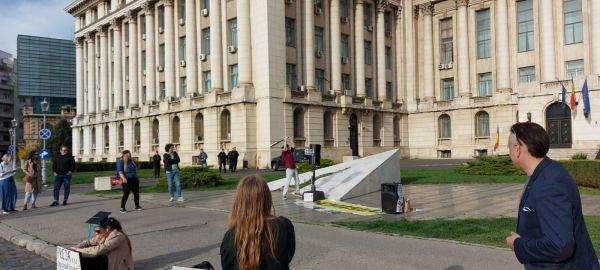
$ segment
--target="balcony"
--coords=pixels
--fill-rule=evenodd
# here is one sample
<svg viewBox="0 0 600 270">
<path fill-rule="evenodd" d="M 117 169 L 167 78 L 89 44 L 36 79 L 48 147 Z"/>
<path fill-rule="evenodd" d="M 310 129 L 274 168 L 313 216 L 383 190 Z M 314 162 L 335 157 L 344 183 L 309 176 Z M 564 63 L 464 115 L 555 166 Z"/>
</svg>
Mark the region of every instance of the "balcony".
<svg viewBox="0 0 600 270">
<path fill-rule="evenodd" d="M 352 104 L 357 105 L 363 105 L 365 100 L 365 98 L 363 97 L 352 97 Z"/>
<path fill-rule="evenodd" d="M 291 93 L 292 98 L 296 98 L 303 99 L 307 96 L 308 92 L 306 91 L 302 91 L 292 90 Z"/>
<path fill-rule="evenodd" d="M 336 96 L 335 94 L 325 93 L 323 93 L 322 96 L 322 101 L 325 102 L 335 102 Z"/>
</svg>

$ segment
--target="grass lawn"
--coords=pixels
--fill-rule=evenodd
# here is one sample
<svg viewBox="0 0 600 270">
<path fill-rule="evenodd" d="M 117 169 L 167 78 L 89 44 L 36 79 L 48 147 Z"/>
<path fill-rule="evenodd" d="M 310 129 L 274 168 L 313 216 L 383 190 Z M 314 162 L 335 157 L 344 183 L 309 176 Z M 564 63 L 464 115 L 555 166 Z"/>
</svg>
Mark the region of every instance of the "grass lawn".
<svg viewBox="0 0 600 270">
<path fill-rule="evenodd" d="M 526 179 L 526 176 L 499 175 L 474 175 L 457 173 L 452 169 L 401 169 L 402 184 L 458 184 L 481 183 L 524 183 Z"/>
<path fill-rule="evenodd" d="M 387 221 L 383 220 L 369 221 L 339 222 L 335 222 L 334 224 L 354 230 L 366 231 L 405 236 L 445 239 L 498 247 L 505 247 L 505 239 L 511 232 L 516 230 L 516 218 L 488 218 L 486 219 L 441 220 L 411 221 Z M 600 217 L 596 216 L 585 216 L 586 225 L 597 254 L 600 250 Z"/>
<path fill-rule="evenodd" d="M 94 177 L 103 176 L 112 176 L 117 175 L 115 171 L 111 170 L 111 171 L 86 172 L 73 172 L 72 177 L 71 184 L 77 184 L 94 183 Z M 139 169 L 138 172 L 138 178 L 151 178 L 153 174 L 153 169 Z M 47 170 L 48 184 L 53 184 L 53 175 L 51 169 Z M 16 179 L 22 181 L 24 174 L 21 170 L 16 175 Z"/>
</svg>

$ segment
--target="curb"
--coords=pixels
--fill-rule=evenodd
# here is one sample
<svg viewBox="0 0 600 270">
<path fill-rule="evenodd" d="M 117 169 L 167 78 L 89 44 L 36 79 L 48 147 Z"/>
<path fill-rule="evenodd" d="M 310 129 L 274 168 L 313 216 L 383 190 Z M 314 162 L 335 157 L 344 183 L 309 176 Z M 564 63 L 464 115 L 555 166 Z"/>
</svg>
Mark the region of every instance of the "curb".
<svg viewBox="0 0 600 270">
<path fill-rule="evenodd" d="M 51 261 L 56 262 L 56 246 L 32 236 L 15 229 L 4 223 L 0 222 L 0 237 L 18 246 L 22 247 Z"/>
</svg>

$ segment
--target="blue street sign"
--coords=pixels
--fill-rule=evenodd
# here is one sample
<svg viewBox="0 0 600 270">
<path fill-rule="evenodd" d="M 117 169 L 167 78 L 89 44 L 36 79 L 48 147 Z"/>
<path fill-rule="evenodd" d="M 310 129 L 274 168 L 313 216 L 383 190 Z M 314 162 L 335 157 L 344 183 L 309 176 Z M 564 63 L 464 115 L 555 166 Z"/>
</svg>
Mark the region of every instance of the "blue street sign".
<svg viewBox="0 0 600 270">
<path fill-rule="evenodd" d="M 39 131 L 39 135 L 41 139 L 49 139 L 51 136 L 51 131 L 48 129 L 42 129 Z"/>
<path fill-rule="evenodd" d="M 43 160 L 49 160 L 50 158 L 50 152 L 46 149 L 41 149 L 39 152 L 39 157 Z"/>
<path fill-rule="evenodd" d="M 8 148 L 7 152 L 10 153 L 12 153 L 14 150 L 13 144 L 12 146 L 11 144 Z"/>
</svg>

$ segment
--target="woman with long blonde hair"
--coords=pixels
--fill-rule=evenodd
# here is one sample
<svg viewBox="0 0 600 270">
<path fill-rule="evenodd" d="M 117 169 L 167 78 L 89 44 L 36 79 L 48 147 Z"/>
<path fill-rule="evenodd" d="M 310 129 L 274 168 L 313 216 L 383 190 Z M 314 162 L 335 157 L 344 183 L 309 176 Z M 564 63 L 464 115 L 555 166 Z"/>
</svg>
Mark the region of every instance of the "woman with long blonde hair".
<svg viewBox="0 0 600 270">
<path fill-rule="evenodd" d="M 126 213 L 127 211 L 125 208 L 130 192 L 134 195 L 135 210 L 143 210 L 139 203 L 140 199 L 139 192 L 139 181 L 137 173 L 137 167 L 131 156 L 131 152 L 128 150 L 124 150 L 122 153 L 121 159 L 118 160 L 116 164 L 117 168 L 117 172 L 122 181 L 122 185 L 123 195 L 121 200 L 121 204 L 120 213 Z"/>
<path fill-rule="evenodd" d="M 228 270 L 288 269 L 295 252 L 295 236 L 294 227 L 290 220 L 284 217 L 278 217 L 274 215 L 271 193 L 265 180 L 258 175 L 248 175 L 242 179 L 238 185 L 228 226 L 228 230 L 225 234 L 220 249 L 222 268 Z"/>
</svg>

